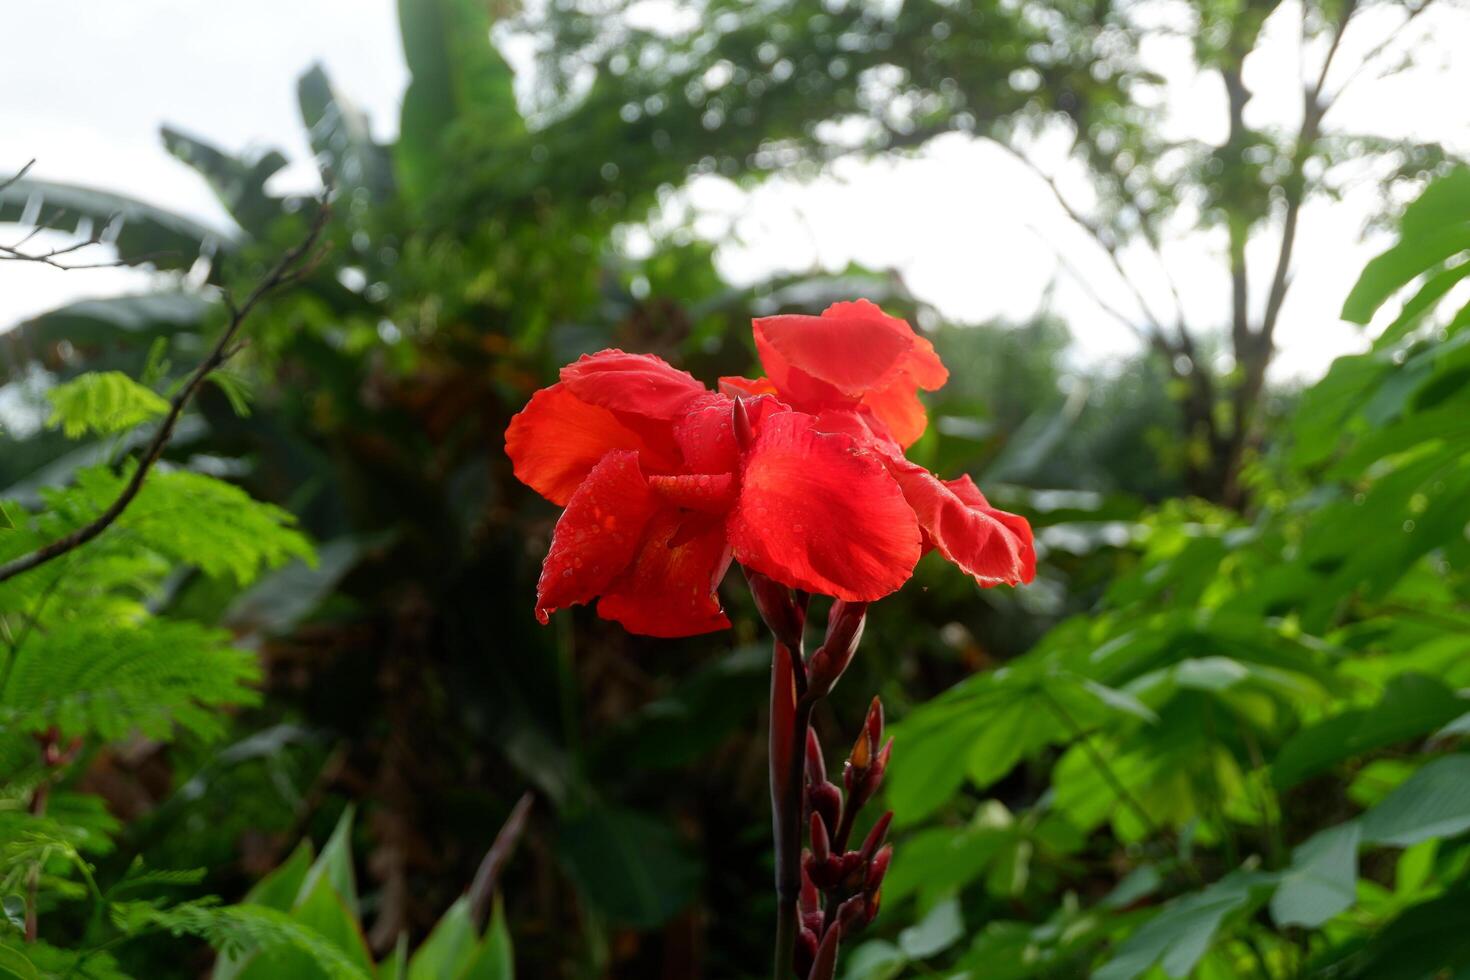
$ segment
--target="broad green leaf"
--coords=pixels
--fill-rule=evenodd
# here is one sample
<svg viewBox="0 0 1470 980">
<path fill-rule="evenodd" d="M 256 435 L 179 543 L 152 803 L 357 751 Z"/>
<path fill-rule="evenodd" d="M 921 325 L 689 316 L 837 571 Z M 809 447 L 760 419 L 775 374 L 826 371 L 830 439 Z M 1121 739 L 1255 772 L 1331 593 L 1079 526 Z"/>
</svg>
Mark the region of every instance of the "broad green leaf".
<svg viewBox="0 0 1470 980">
<path fill-rule="evenodd" d="M 1284 744 L 1272 765 L 1272 780 L 1278 788 L 1288 788 L 1342 760 L 1433 732 L 1466 711 L 1467 702 L 1436 680 L 1419 674 L 1405 674 L 1391 679 L 1378 703 L 1369 708 L 1344 712 L 1299 731 Z"/>
<path fill-rule="evenodd" d="M 167 291 L 79 301 L 62 306 L 23 322 L 16 327 L 16 336 L 26 338 L 26 346 L 38 351 L 45 350 L 64 340 L 78 346 L 114 345 L 127 341 L 133 341 L 140 351 L 148 347 L 153 338 L 200 328 L 217 304 L 198 294 Z"/>
<path fill-rule="evenodd" d="M 355 921 L 360 915 L 351 846 L 352 825 L 355 813 L 355 806 L 349 805 L 344 810 L 321 852 L 302 880 L 296 901 L 297 905 L 318 889 L 319 883 L 324 879 L 329 883 L 332 890 L 341 900 Z"/>
<path fill-rule="evenodd" d="M 1349 321 L 1366 324 L 1381 305 L 1395 292 L 1416 277 L 1470 247 L 1470 170 L 1461 169 L 1436 180 L 1406 209 L 1401 222 L 1402 237 L 1399 242 L 1369 263 L 1344 303 L 1342 316 Z"/>
<path fill-rule="evenodd" d="M 1357 898 L 1357 854 L 1361 831 L 1358 821 L 1351 821 L 1318 833 L 1293 851 L 1292 861 L 1270 903 L 1272 917 L 1279 926 L 1300 925 L 1314 930 L 1350 907 Z"/>
<path fill-rule="evenodd" d="M 851 950 L 844 958 L 844 980 L 894 980 L 908 963 L 907 957 L 897 946 L 885 940 L 877 939 L 865 942 Z"/>
<path fill-rule="evenodd" d="M 476 0 L 397 0 L 405 62 L 412 77 L 403 98 L 399 139 L 394 151 L 398 180 L 406 196 L 414 205 L 422 205 L 454 165 L 453 156 L 446 152 L 446 139 L 457 125 L 467 125 L 471 119 L 482 132 L 497 133 L 505 140 L 514 139 L 525 131 L 515 100 L 512 71 L 490 41 L 491 19 L 490 9 Z"/>
<path fill-rule="evenodd" d="M 24 178 L 0 192 L 0 224 L 19 221 L 33 201 L 40 208 L 36 221 L 68 231 L 83 217 L 105 236 L 110 225 L 116 228 L 114 241 L 119 257 L 130 263 L 147 263 L 161 269 L 189 269 L 200 256 L 235 247 L 234 238 L 227 232 L 213 228 L 187 217 L 132 198 L 87 187 Z"/>
<path fill-rule="evenodd" d="M 53 408 L 47 425 L 61 428 L 66 438 L 75 439 L 88 433 L 107 435 L 126 430 L 167 413 L 170 403 L 155 392 L 139 384 L 121 372 L 109 371 L 85 374 L 51 389 L 46 395 Z"/>
<path fill-rule="evenodd" d="M 0 530 L 13 530 L 16 526 L 2 502 L 0 502 Z"/>
<path fill-rule="evenodd" d="M 379 964 L 377 976 L 378 980 L 406 980 L 407 975 L 409 954 L 408 943 L 408 935 L 401 932 L 390 957 Z"/>
<path fill-rule="evenodd" d="M 667 826 L 632 811 L 608 808 L 592 809 L 561 824 L 558 849 L 573 879 L 580 885 L 584 896 L 612 921 L 647 929 L 669 919 L 693 899 L 700 867 L 690 859 L 676 835 Z"/>
<path fill-rule="evenodd" d="M 1363 840 L 1368 843 L 1406 847 L 1431 838 L 1453 836 L 1470 829 L 1470 755 L 1452 755 L 1429 762 L 1361 818 Z"/>
<path fill-rule="evenodd" d="M 935 905 L 919 922 L 901 931 L 898 937 L 898 946 L 909 959 L 920 960 L 934 956 L 950 948 L 964 935 L 964 924 L 958 898 L 950 898 Z"/>
<path fill-rule="evenodd" d="M 1201 891 L 1188 894 L 1169 903 L 1118 947 L 1112 959 L 1092 974 L 1093 980 L 1133 980 L 1157 966 L 1170 978 L 1186 978 L 1209 948 L 1226 917 L 1241 910 L 1251 903 L 1253 895 L 1274 880 L 1273 876 L 1257 872 L 1237 871 Z"/>
<path fill-rule="evenodd" d="M 502 900 L 496 896 L 487 929 L 469 964 L 457 980 L 514 980 L 514 962 L 512 940 L 506 924 Z"/>
<path fill-rule="evenodd" d="M 257 882 L 246 895 L 244 902 L 261 905 L 283 911 L 289 911 L 302 891 L 302 885 L 313 863 L 313 848 L 309 839 L 303 839 L 283 863 Z"/>
<path fill-rule="evenodd" d="M 283 863 L 257 882 L 247 893 L 242 904 L 257 905 L 288 914 L 301 890 L 301 885 L 313 861 L 313 849 L 309 840 L 302 840 Z M 211 976 L 213 980 L 235 980 L 254 957 L 254 951 L 223 950 L 218 955 Z"/>
<path fill-rule="evenodd" d="M 1464 968 L 1470 964 L 1470 929 L 1466 929 L 1466 910 L 1470 905 L 1470 895 L 1463 882 L 1457 888 L 1439 898 L 1410 907 L 1370 939 L 1362 952 L 1352 958 L 1347 976 L 1355 980 L 1425 980 L 1432 977 L 1452 977 L 1457 980 L 1465 976 Z"/>
<path fill-rule="evenodd" d="M 441 980 L 460 977 L 475 953 L 477 942 L 471 917 L 469 899 L 461 896 L 444 914 L 409 960 L 408 980 Z"/>
<path fill-rule="evenodd" d="M 1124 909 L 1136 902 L 1155 893 L 1163 882 L 1163 878 L 1155 865 L 1150 864 L 1140 866 L 1128 874 L 1100 903 L 1105 908 Z"/>
<path fill-rule="evenodd" d="M 349 189 L 363 188 L 376 201 L 383 201 L 391 196 L 393 189 L 391 163 L 386 149 L 373 140 L 366 116 L 333 85 L 321 65 L 315 65 L 299 78 L 297 86 L 298 104 L 318 161 L 329 168 L 336 180 Z"/>
<path fill-rule="evenodd" d="M 245 158 L 234 157 L 201 139 L 169 126 L 162 126 L 161 135 L 165 148 L 173 155 L 200 173 L 234 220 L 252 236 L 266 238 L 273 223 L 284 214 L 281 200 L 266 192 L 265 184 L 275 174 L 286 166 L 287 161 L 279 152 L 269 151 Z"/>
<path fill-rule="evenodd" d="M 7 980 L 41 980 L 41 975 L 31 962 L 21 950 L 7 944 L 0 944 L 0 978 Z"/>
</svg>

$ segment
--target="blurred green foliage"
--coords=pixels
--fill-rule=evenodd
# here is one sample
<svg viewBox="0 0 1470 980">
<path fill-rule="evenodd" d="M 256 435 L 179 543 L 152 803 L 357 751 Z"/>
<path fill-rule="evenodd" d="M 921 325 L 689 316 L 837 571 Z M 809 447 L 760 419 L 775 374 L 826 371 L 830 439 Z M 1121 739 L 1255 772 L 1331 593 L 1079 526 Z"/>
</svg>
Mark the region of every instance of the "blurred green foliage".
<svg viewBox="0 0 1470 980">
<path fill-rule="evenodd" d="M 0 615 L 18 699 L 0 684 L 0 901 L 21 924 L 36 867 L 41 944 L 0 932 L 0 976 L 201 976 L 215 946 L 218 975 L 502 976 L 513 953 L 523 976 L 744 976 L 763 969 L 772 907 L 760 711 L 769 663 L 746 598 L 727 589 L 733 632 L 681 643 L 629 637 L 579 612 L 536 627 L 530 601 L 556 510 L 515 482 L 500 447 L 508 417 L 567 360 L 607 345 L 661 354 L 706 379 L 750 369 L 749 316 L 864 294 L 924 325 L 953 373 L 912 456 L 948 477 L 970 471 L 996 502 L 1033 519 L 1044 559 L 1036 586 L 981 592 L 934 560 L 872 613 L 867 643 L 816 727 L 847 732 L 876 691 L 901 720 L 887 795 L 902 828 L 878 936 L 848 953 L 848 976 L 1423 976 L 1466 961 L 1455 906 L 1467 884 L 1462 760 L 1467 494 L 1465 313 L 1440 317 L 1439 302 L 1465 275 L 1466 177 L 1446 177 L 1404 216 L 1402 243 L 1368 268 L 1345 313 L 1362 322 L 1412 282 L 1420 284 L 1369 354 L 1342 360 L 1286 414 L 1261 412 L 1259 449 L 1202 466 L 1199 440 L 1233 438 L 1234 376 L 1206 395 L 1204 417 L 1230 422 L 1212 437 L 1172 347 L 1107 370 L 1069 366 L 1064 323 L 949 325 L 877 270 L 732 288 L 717 274 L 713 247 L 677 227 L 635 253 L 626 236 L 693 175 L 805 175 L 839 156 L 894 151 L 948 132 L 985 133 L 1013 145 L 1060 123 L 1099 189 L 1105 238 L 1146 241 L 1202 194 L 1204 217 L 1243 235 L 1267 228 L 1279 197 L 1336 143 L 1242 130 L 1224 147 L 1164 143 L 1138 45 L 1150 31 L 1125 4 L 707 4 L 685 32 L 640 28 L 635 12 L 550 4 L 514 18 L 472 0 L 399 0 L 409 85 L 395 143 L 376 143 L 361 113 L 318 67 L 299 79 L 301 116 L 334 188 L 327 258 L 250 323 L 251 344 L 206 388 L 125 522 L 75 557 L 0 585 Z M 0 191 L 0 222 L 50 222 L 59 208 L 109 227 L 118 253 L 161 269 L 152 293 L 69 304 L 2 336 L 6 451 L 0 455 L 0 561 L 86 520 L 111 497 L 145 426 L 250 285 L 317 215 L 315 197 L 273 190 L 279 153 L 237 155 L 168 129 L 164 145 L 207 179 L 235 221 L 228 233 L 114 194 L 26 179 Z M 486 933 L 460 898 L 490 840 L 527 787 L 541 799 Z M 1200 65 L 1237 73 L 1271 5 L 1199 6 L 1193 35 Z M 488 39 L 493 29 L 540 37 L 541 71 L 526 93 Z M 1441 166 L 1438 148 L 1383 144 L 1371 148 L 1413 175 Z M 1345 12 L 1312 5 L 1307 26 L 1323 39 Z M 35 736 L 77 752 L 48 772 Z M 1237 476 L 1250 490 L 1248 507 L 1220 506 Z"/>
</svg>

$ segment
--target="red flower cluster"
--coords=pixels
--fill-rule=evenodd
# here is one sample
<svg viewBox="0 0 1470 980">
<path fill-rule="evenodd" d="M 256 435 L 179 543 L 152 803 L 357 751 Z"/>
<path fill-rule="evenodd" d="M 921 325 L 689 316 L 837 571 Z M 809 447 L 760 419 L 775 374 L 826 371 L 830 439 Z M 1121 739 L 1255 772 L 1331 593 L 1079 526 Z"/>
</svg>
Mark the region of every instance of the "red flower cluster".
<svg viewBox="0 0 1470 980">
<path fill-rule="evenodd" d="M 916 390 L 940 388 L 949 375 L 927 340 L 868 301 L 835 304 L 819 316 L 776 316 L 753 321 L 757 347 L 767 378 L 723 378 L 717 393 L 657 357 L 609 350 L 586 356 L 562 369 L 559 383 L 537 392 L 508 428 L 505 445 L 519 479 L 564 509 L 538 584 L 537 616 L 545 623 L 552 611 L 598 599 L 597 612 L 636 633 L 667 637 L 693 635 L 730 626 L 715 592 L 732 559 L 788 587 L 851 601 L 872 601 L 900 588 L 925 548 L 933 547 L 984 586 L 1031 581 L 1036 563 L 1031 532 L 1026 519 L 992 508 L 968 476 L 945 482 L 905 458 L 902 451 L 922 434 L 927 420 Z"/>
</svg>

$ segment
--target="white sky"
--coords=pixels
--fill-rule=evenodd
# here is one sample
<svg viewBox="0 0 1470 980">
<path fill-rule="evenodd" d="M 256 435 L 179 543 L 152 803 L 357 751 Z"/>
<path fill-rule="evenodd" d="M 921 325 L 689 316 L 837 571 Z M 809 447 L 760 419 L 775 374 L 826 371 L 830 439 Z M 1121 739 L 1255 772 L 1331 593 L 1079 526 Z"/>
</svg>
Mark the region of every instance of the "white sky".
<svg viewBox="0 0 1470 980">
<path fill-rule="evenodd" d="M 391 138 L 406 80 L 393 0 L 0 0 L 0 175 L 35 157 L 37 177 L 106 187 L 223 225 L 224 213 L 197 175 L 163 151 L 157 128 L 166 122 L 230 149 L 277 147 L 296 163 L 285 181 L 310 181 L 309 153 L 295 103 L 295 78 L 313 62 L 322 62 L 336 85 L 366 111 L 379 138 Z M 750 196 L 719 180 L 702 180 L 687 195 L 703 215 L 696 227 L 712 235 L 733 229 L 739 240 L 721 252 L 722 269 L 739 282 L 772 272 L 841 267 L 851 260 L 899 268 L 913 291 L 956 319 L 1023 318 L 1035 311 L 1050 287 L 1053 307 L 1071 321 L 1082 357 L 1108 357 L 1136 346 L 1129 332 L 1098 309 L 1074 279 L 1078 273 L 1117 306 L 1129 310 L 1129 295 L 1110 274 L 1106 261 L 1066 220 L 1041 181 L 994 146 L 955 136 L 934 142 L 919 159 L 845 165 L 815 184 L 772 182 Z M 1396 48 L 1414 50 L 1416 67 L 1385 81 L 1363 75 L 1329 118 L 1329 128 L 1438 141 L 1470 153 L 1470 13 L 1460 0 L 1441 0 Z M 1280 326 L 1277 376 L 1314 376 L 1336 355 L 1362 345 L 1361 332 L 1335 316 L 1359 268 L 1384 243 L 1359 241 L 1374 197 L 1361 193 L 1306 209 L 1292 289 Z M 72 298 L 140 288 L 147 278 L 128 270 L 61 271 L 18 263 L 0 263 L 0 329 Z M 1223 91 L 1216 79 L 1192 74 L 1185 40 L 1157 42 L 1148 56 L 1169 81 L 1170 134 L 1219 141 L 1223 131 Z M 1247 64 L 1246 84 L 1257 92 L 1291 92 L 1287 98 L 1252 100 L 1250 122 L 1289 125 L 1299 117 L 1297 19 L 1289 2 L 1268 26 L 1267 40 Z M 1219 327 L 1228 318 L 1228 292 L 1217 238 L 1195 234 L 1169 243 L 1168 261 L 1195 327 Z M 1347 35 L 1328 89 L 1336 89 L 1364 53 L 1384 38 L 1398 18 L 1392 12 L 1370 8 Z M 1042 145 L 1040 155 L 1076 204 L 1086 207 L 1088 186 Z M 1134 279 L 1152 299 L 1166 296 L 1156 264 L 1134 254 Z M 1253 253 L 1255 285 L 1265 280 L 1276 243 L 1262 239 Z"/>
</svg>

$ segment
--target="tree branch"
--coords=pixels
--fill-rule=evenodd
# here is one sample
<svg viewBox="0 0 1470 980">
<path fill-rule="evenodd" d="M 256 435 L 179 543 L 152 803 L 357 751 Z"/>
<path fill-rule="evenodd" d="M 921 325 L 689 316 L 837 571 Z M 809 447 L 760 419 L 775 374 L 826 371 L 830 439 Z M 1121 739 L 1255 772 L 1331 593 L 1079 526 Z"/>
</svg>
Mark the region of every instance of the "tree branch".
<svg viewBox="0 0 1470 980">
<path fill-rule="evenodd" d="M 1357 0 L 1345 0 L 1333 35 L 1315 83 L 1303 91 L 1303 119 L 1294 150 L 1291 172 L 1285 182 L 1285 197 L 1286 205 L 1280 247 L 1258 335 L 1258 342 L 1266 353 L 1270 351 L 1273 335 L 1290 283 L 1290 269 L 1301 209 L 1306 197 L 1306 180 L 1304 168 L 1313 154 L 1321 132 L 1321 122 L 1331 104 L 1322 99 L 1327 77 L 1348 25 L 1357 9 Z"/>
<path fill-rule="evenodd" d="M 0 182 L 0 194 L 21 180 L 36 163 L 36 159 L 32 158 L 16 173 L 12 176 Z"/>
<path fill-rule="evenodd" d="M 229 321 L 210 351 L 194 370 L 170 402 L 170 407 L 153 438 L 146 446 L 130 479 L 114 501 L 91 522 L 33 551 L 0 565 L 0 583 L 41 566 L 82 546 L 98 536 L 119 519 L 139 493 L 149 472 L 162 455 L 183 412 L 205 379 L 228 359 L 233 341 L 256 306 L 269 294 L 309 273 L 322 254 L 313 252 L 331 214 L 326 193 L 305 238 L 282 256 L 238 306 L 228 302 L 230 313 Z"/>
<path fill-rule="evenodd" d="M 1003 141 L 994 141 L 1030 170 L 1045 183 L 1055 199 L 1072 222 L 1085 231 L 1108 257 L 1119 278 L 1131 293 L 1149 327 L 1153 330 L 1154 335 L 1142 337 L 1148 344 L 1154 345 L 1164 337 L 1164 329 L 1161 322 L 1122 264 L 1118 243 L 1101 227 L 1079 212 L 1064 196 L 1054 178 L 1043 170 L 1027 156 Z M 1118 316 L 1117 312 L 1101 303 L 1111 314 Z M 1138 328 L 1134 324 L 1133 329 L 1138 333 Z"/>
</svg>

